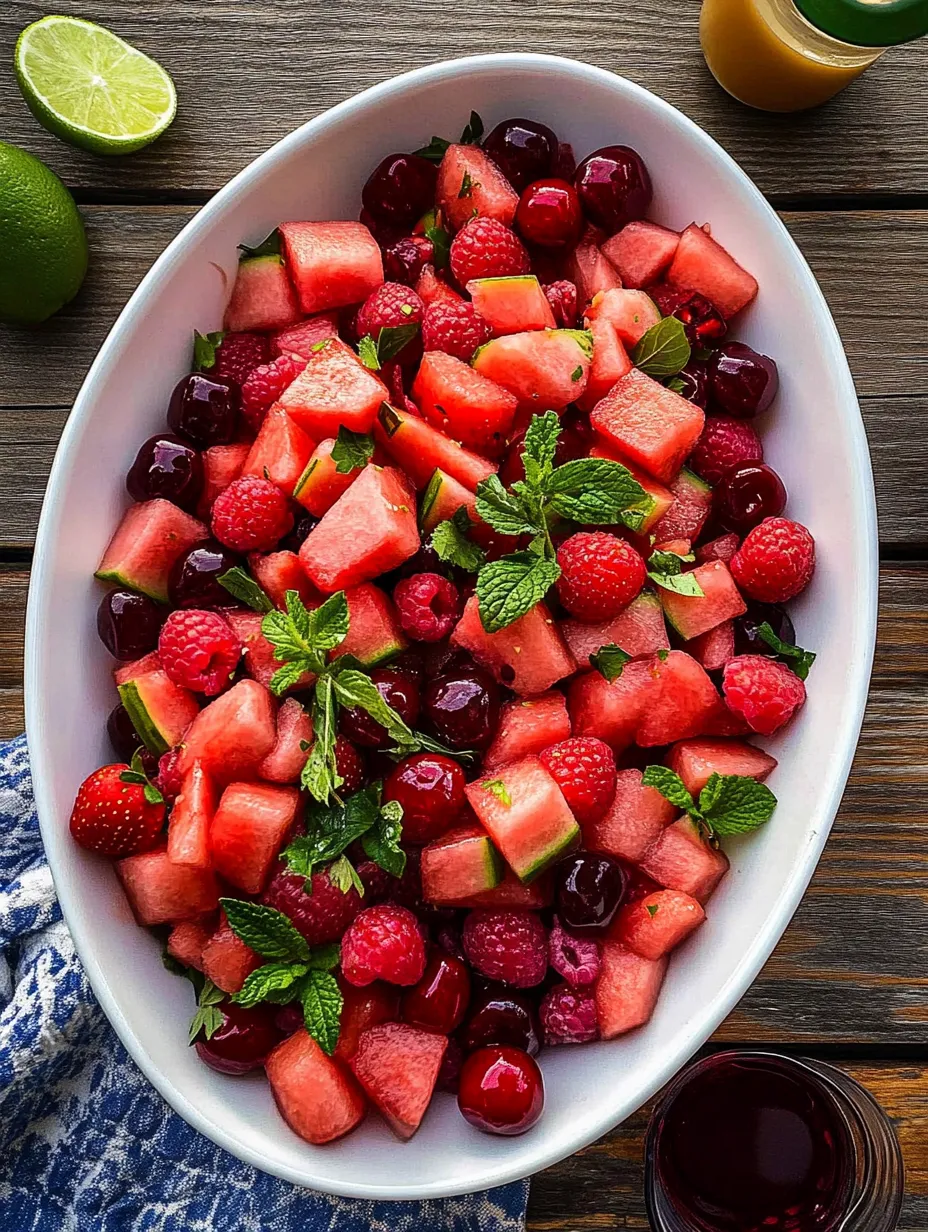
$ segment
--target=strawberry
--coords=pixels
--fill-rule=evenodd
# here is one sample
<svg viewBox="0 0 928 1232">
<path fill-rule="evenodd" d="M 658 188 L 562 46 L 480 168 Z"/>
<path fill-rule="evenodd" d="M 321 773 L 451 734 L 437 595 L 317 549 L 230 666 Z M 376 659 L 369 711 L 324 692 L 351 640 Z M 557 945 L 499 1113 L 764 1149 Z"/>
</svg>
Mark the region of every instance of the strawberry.
<svg viewBox="0 0 928 1232">
<path fill-rule="evenodd" d="M 70 831 L 76 842 L 86 849 L 115 859 L 151 850 L 158 843 L 163 827 L 166 808 L 160 792 L 150 784 L 137 763 L 132 767 L 124 763 L 113 763 L 95 771 L 81 784 L 70 817 Z"/>
</svg>

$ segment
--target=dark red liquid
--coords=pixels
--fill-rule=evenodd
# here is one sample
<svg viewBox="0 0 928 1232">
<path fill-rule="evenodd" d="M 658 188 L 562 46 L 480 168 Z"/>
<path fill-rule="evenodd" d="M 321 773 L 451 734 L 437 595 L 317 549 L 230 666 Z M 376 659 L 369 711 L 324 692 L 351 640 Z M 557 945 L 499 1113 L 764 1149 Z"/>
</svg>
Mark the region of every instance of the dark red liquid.
<svg viewBox="0 0 928 1232">
<path fill-rule="evenodd" d="M 668 1106 L 653 1141 L 653 1165 L 659 1182 L 687 1228 L 695 1232 L 827 1232 L 838 1225 L 846 1181 L 843 1164 L 849 1152 L 841 1126 L 823 1090 L 802 1072 L 769 1058 L 719 1058 L 693 1077 Z"/>
</svg>

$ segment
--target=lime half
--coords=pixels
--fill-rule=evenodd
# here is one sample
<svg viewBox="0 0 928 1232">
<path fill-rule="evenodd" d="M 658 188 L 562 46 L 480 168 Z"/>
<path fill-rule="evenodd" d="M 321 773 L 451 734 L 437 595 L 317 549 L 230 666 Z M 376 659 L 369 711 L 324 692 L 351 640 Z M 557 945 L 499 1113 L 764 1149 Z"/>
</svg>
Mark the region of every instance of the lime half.
<svg viewBox="0 0 928 1232">
<path fill-rule="evenodd" d="M 108 155 L 131 153 L 152 142 L 172 123 L 176 109 L 176 93 L 170 76 L 158 63 L 96 23 L 65 16 L 48 16 L 23 29 L 15 49 L 15 69 L 20 87 L 32 112 L 43 126 L 64 140 L 97 154 Z"/>
</svg>

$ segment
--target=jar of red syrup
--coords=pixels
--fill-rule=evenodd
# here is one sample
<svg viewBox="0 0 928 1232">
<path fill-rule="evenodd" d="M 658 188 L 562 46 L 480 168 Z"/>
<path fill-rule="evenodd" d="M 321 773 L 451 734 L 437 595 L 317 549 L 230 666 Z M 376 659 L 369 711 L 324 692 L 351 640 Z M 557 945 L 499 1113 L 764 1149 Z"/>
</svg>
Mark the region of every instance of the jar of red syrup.
<svg viewBox="0 0 928 1232">
<path fill-rule="evenodd" d="M 816 1061 L 746 1050 L 715 1054 L 690 1066 L 670 1085 L 653 1114 L 646 1143 L 646 1203 L 653 1232 L 891 1232 L 897 1225 L 904 1193 L 904 1167 L 892 1122 L 868 1093 L 844 1072 Z"/>
</svg>

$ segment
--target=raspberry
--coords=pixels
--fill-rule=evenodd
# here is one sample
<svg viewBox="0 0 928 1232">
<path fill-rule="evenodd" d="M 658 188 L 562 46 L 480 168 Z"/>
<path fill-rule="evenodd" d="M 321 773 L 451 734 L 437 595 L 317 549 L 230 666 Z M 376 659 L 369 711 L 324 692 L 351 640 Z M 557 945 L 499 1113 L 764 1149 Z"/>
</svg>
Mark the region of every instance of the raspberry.
<svg viewBox="0 0 928 1232">
<path fill-rule="evenodd" d="M 728 707 L 737 715 L 742 716 L 752 730 L 764 735 L 770 735 L 784 725 L 805 702 L 806 692 L 804 682 L 782 663 L 762 655 L 740 655 L 729 660 L 723 672 L 722 689 Z"/>
<path fill-rule="evenodd" d="M 158 651 L 164 671 L 175 685 L 212 696 L 222 691 L 238 666 L 242 653 L 242 643 L 225 620 L 215 612 L 189 608 L 175 610 L 169 614 L 160 631 Z"/>
<path fill-rule="evenodd" d="M 263 903 L 285 914 L 310 945 L 320 945 L 340 940 L 362 908 L 362 899 L 353 887 L 346 893 L 331 883 L 327 870 L 312 873 L 310 894 L 305 891 L 306 878 L 289 872 L 282 862 L 260 899 Z"/>
<path fill-rule="evenodd" d="M 363 782 L 365 773 L 365 766 L 361 754 L 345 737 L 340 735 L 336 738 L 335 747 L 335 758 L 337 770 L 344 781 L 339 791 L 342 796 L 352 795 L 359 790 Z"/>
<path fill-rule="evenodd" d="M 639 593 L 646 579 L 646 565 L 639 553 L 626 541 L 604 532 L 579 532 L 566 540 L 557 550 L 557 562 L 561 569 L 561 576 L 557 584 L 559 599 L 571 614 L 581 620 L 592 622 L 607 620 L 617 616 Z"/>
<path fill-rule="evenodd" d="M 491 979 L 500 980 L 516 987 L 532 987 L 541 983 L 545 976 L 548 963 L 547 932 L 538 916 L 529 911 L 479 909 L 470 912 L 464 923 L 462 940 L 467 959 L 477 971 Z"/>
<path fill-rule="evenodd" d="M 359 337 L 369 335 L 376 340 L 381 329 L 421 323 L 425 307 L 419 296 L 410 287 L 397 282 L 385 282 L 367 298 L 358 312 L 357 321 L 357 330 Z"/>
<path fill-rule="evenodd" d="M 804 589 L 813 575 L 815 564 L 815 549 L 813 535 L 801 524 L 779 516 L 765 519 L 749 532 L 730 562 L 731 572 L 737 584 L 749 597 L 765 603 L 781 603 L 794 597 Z"/>
<path fill-rule="evenodd" d="M 270 350 L 267 337 L 259 333 L 227 333 L 216 351 L 216 361 L 208 373 L 221 379 L 232 380 L 241 386 L 251 371 L 260 365 L 267 363 L 270 358 Z"/>
<path fill-rule="evenodd" d="M 178 746 L 162 754 L 157 764 L 157 773 L 155 784 L 167 801 L 172 803 L 181 792 L 182 780 L 179 770 L 182 749 Z"/>
<path fill-rule="evenodd" d="M 578 321 L 578 294 L 576 285 L 572 282 L 567 280 L 558 280 L 543 287 L 545 296 L 551 308 L 558 328 L 576 328 Z"/>
<path fill-rule="evenodd" d="M 243 383 L 241 405 L 243 415 L 254 431 L 259 429 L 269 409 L 306 366 L 306 361 L 300 360 L 289 354 L 285 354 L 252 370 Z"/>
<path fill-rule="evenodd" d="M 551 987 L 543 998 L 539 1008 L 539 1015 L 546 1045 L 576 1044 L 589 1042 L 598 1038 L 598 1029 L 595 999 L 591 991 L 574 989 L 564 983 Z"/>
<path fill-rule="evenodd" d="M 225 546 L 237 552 L 268 551 L 275 547 L 278 541 L 293 528 L 293 517 L 288 501 L 283 492 L 267 479 L 253 476 L 244 476 L 235 480 L 216 497 L 211 510 L 211 525 L 214 536 Z"/>
<path fill-rule="evenodd" d="M 425 351 L 441 351 L 459 358 L 465 362 L 469 362 L 475 350 L 489 340 L 492 335 L 492 328 L 470 302 L 441 300 L 428 305 L 425 311 L 422 327 L 422 340 Z"/>
<path fill-rule="evenodd" d="M 414 640 L 428 643 L 437 642 L 448 636 L 457 622 L 460 609 L 458 589 L 449 581 L 436 573 L 420 573 L 400 581 L 394 589 L 393 598 L 398 610 L 402 629 Z"/>
<path fill-rule="evenodd" d="M 572 737 L 550 747 L 540 754 L 541 761 L 557 783 L 577 821 L 582 825 L 599 821 L 612 802 L 616 789 L 616 765 L 613 751 L 601 740 L 594 737 Z"/>
<path fill-rule="evenodd" d="M 599 975 L 601 967 L 601 951 L 598 942 L 591 938 L 579 938 L 572 936 L 565 931 L 555 915 L 549 939 L 549 964 L 571 987 L 578 988 L 593 984 Z"/>
<path fill-rule="evenodd" d="M 422 978 L 426 962 L 425 944 L 415 916 L 406 908 L 390 904 L 384 904 L 363 909 L 342 937 L 341 959 L 343 976 L 351 984 L 361 987 L 381 978 L 389 983 L 407 986 L 416 984 Z"/>
<path fill-rule="evenodd" d="M 528 274 L 531 268 L 530 256 L 516 233 L 497 220 L 489 217 L 477 217 L 466 223 L 453 240 L 450 249 L 450 266 L 455 279 L 463 288 L 470 280 L 491 277 L 514 276 Z"/>
<path fill-rule="evenodd" d="M 712 485 L 716 484 L 731 467 L 743 463 L 763 460 L 763 448 L 757 433 L 748 421 L 724 416 L 711 416 L 706 418 L 704 429 L 690 456 L 688 465 L 699 475 Z"/>
</svg>

